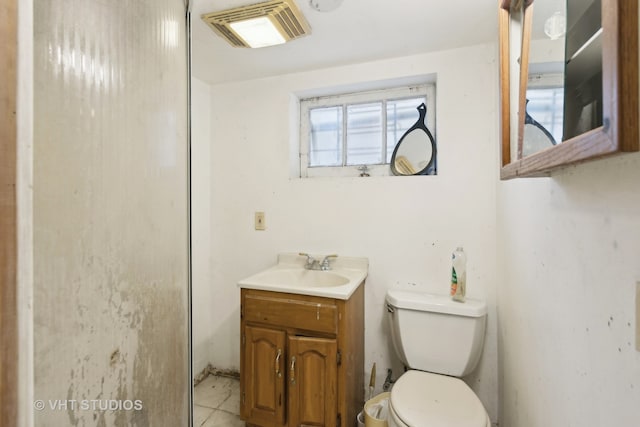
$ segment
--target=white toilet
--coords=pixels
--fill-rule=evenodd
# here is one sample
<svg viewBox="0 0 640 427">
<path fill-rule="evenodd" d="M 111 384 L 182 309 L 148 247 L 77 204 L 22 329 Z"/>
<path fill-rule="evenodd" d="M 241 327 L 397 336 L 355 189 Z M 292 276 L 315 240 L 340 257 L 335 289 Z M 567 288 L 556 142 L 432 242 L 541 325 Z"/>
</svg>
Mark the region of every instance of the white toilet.
<svg viewBox="0 0 640 427">
<path fill-rule="evenodd" d="M 386 297 L 387 309 L 390 322 L 391 335 L 396 352 L 409 370 L 398 378 L 389 394 L 389 427 L 490 427 L 491 423 L 485 408 L 472 390 L 460 378 L 473 371 L 481 355 L 484 339 L 487 310 L 486 302 L 467 298 L 465 303 L 454 302 L 449 297 L 401 290 L 388 290 Z"/>
</svg>

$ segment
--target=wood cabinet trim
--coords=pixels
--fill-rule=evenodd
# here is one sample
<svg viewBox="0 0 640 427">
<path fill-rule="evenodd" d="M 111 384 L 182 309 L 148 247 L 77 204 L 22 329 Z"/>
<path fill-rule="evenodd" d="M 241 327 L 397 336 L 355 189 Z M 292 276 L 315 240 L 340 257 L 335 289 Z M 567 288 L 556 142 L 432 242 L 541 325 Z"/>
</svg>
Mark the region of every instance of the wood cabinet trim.
<svg viewBox="0 0 640 427">
<path fill-rule="evenodd" d="M 247 292 L 243 299 L 243 317 L 246 322 L 285 327 L 293 327 L 297 329 L 322 332 L 335 334 L 338 327 L 338 310 L 333 300 L 319 301 L 321 300 L 307 301 L 301 298 L 292 298 L 287 295 L 257 295 Z"/>
<path fill-rule="evenodd" d="M 335 407 L 335 413 L 325 415 L 326 427 L 335 427 L 340 421 L 341 427 L 346 425 L 344 420 L 354 420 L 364 404 L 364 281 L 348 300 L 246 289 L 241 289 L 241 334 L 249 327 L 261 327 L 285 333 L 287 337 L 287 363 L 290 363 L 291 351 L 289 343 L 297 340 L 302 341 L 334 342 L 335 346 L 331 358 L 335 372 Z M 335 312 L 335 327 L 332 333 L 300 328 L 297 319 L 289 318 L 288 322 L 279 320 L 277 325 L 261 322 L 260 317 L 250 314 L 251 303 L 247 305 L 247 297 L 265 301 L 290 301 L 305 307 L 301 302 L 310 303 L 311 307 L 322 306 L 332 307 Z M 285 414 L 285 424 L 278 424 L 273 421 L 269 421 L 251 418 L 249 412 L 241 405 L 241 418 L 246 421 L 248 426 L 261 427 L 285 426 L 294 427 L 291 414 Z M 246 376 L 246 345 L 241 345 L 241 390 L 249 382 Z M 337 352 L 341 353 L 341 364 L 337 362 Z"/>
<path fill-rule="evenodd" d="M 0 6 L 0 20 L 3 24 L 0 28 L 0 64 L 2 80 L 0 87 L 0 298 L 0 400 L 1 404 L 0 425 L 12 425 L 18 417 L 18 360 L 17 269 L 18 257 L 17 188 L 17 121 L 16 117 L 17 105 L 17 45 L 18 41 L 17 24 L 17 11 L 18 4 L 16 0 L 6 0 Z"/>
</svg>

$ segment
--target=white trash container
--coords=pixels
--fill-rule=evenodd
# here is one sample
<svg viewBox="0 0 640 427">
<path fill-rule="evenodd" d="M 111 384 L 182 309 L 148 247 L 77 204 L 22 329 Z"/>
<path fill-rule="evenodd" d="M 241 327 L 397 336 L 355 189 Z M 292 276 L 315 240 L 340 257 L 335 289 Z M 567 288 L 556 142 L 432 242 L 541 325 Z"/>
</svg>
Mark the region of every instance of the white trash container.
<svg viewBox="0 0 640 427">
<path fill-rule="evenodd" d="M 365 402 L 364 409 L 365 427 L 388 427 L 389 402 L 390 394 L 389 392 L 385 392 L 376 396 Z"/>
</svg>

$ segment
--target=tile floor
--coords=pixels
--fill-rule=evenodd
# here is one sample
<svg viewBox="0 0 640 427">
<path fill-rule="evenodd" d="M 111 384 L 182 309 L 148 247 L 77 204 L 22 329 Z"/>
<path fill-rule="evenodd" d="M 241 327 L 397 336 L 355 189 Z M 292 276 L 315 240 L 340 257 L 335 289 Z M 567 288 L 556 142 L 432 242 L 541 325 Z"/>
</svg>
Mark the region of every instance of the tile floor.
<svg viewBox="0 0 640 427">
<path fill-rule="evenodd" d="M 240 389 L 239 380 L 232 378 L 221 376 L 209 375 L 206 379 L 200 382 L 194 389 L 194 400 L 193 411 L 194 427 L 244 427 L 245 423 L 239 419 Z"/>
</svg>

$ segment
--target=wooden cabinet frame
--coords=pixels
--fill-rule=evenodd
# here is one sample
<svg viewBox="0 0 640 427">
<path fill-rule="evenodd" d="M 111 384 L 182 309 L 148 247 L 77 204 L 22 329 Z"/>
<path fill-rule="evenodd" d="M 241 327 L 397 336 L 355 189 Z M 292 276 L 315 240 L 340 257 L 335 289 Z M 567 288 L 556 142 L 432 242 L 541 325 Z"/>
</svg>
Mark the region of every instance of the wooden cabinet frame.
<svg viewBox="0 0 640 427">
<path fill-rule="evenodd" d="M 0 3 L 0 20 L 3 24 L 0 28 L 0 65 L 2 80 L 0 87 L 0 337 L 0 425 L 14 425 L 18 416 L 18 358 L 25 355 L 18 355 L 18 240 L 17 159 L 18 145 L 16 112 L 18 105 L 17 79 L 18 61 L 18 34 L 17 25 L 18 1 L 8 0 Z"/>
<path fill-rule="evenodd" d="M 240 416 L 250 426 L 271 427 L 280 426 L 295 427 L 308 424 L 335 427 L 351 426 L 364 405 L 364 281 L 349 299 L 345 300 L 247 289 L 241 289 L 241 391 Z M 281 395 L 286 405 L 282 405 L 283 416 L 278 413 Z M 287 343 L 278 357 L 278 351 L 283 346 L 283 342 Z"/>
<path fill-rule="evenodd" d="M 510 87 L 509 66 L 510 55 L 521 54 L 522 68 L 527 69 L 528 48 L 530 33 L 525 27 L 521 53 L 509 52 L 509 29 L 511 0 L 499 0 L 499 39 L 501 110 L 500 117 L 502 165 L 500 174 L 502 180 L 520 177 L 548 176 L 550 172 L 566 166 L 615 154 L 638 151 L 640 147 L 638 124 L 639 119 L 638 98 L 639 75 L 638 70 L 638 0 L 602 0 L 603 58 L 603 125 L 539 152 L 525 157 L 511 158 L 511 146 L 510 115 L 516 111 L 516 106 L 510 105 L 510 91 L 516 89 Z M 535 0 L 525 0 L 524 22 L 526 26 L 535 5 Z M 520 78 L 519 97 L 519 109 L 523 111 L 525 92 Z M 524 114 L 518 117 L 519 129 L 523 127 Z"/>
</svg>

